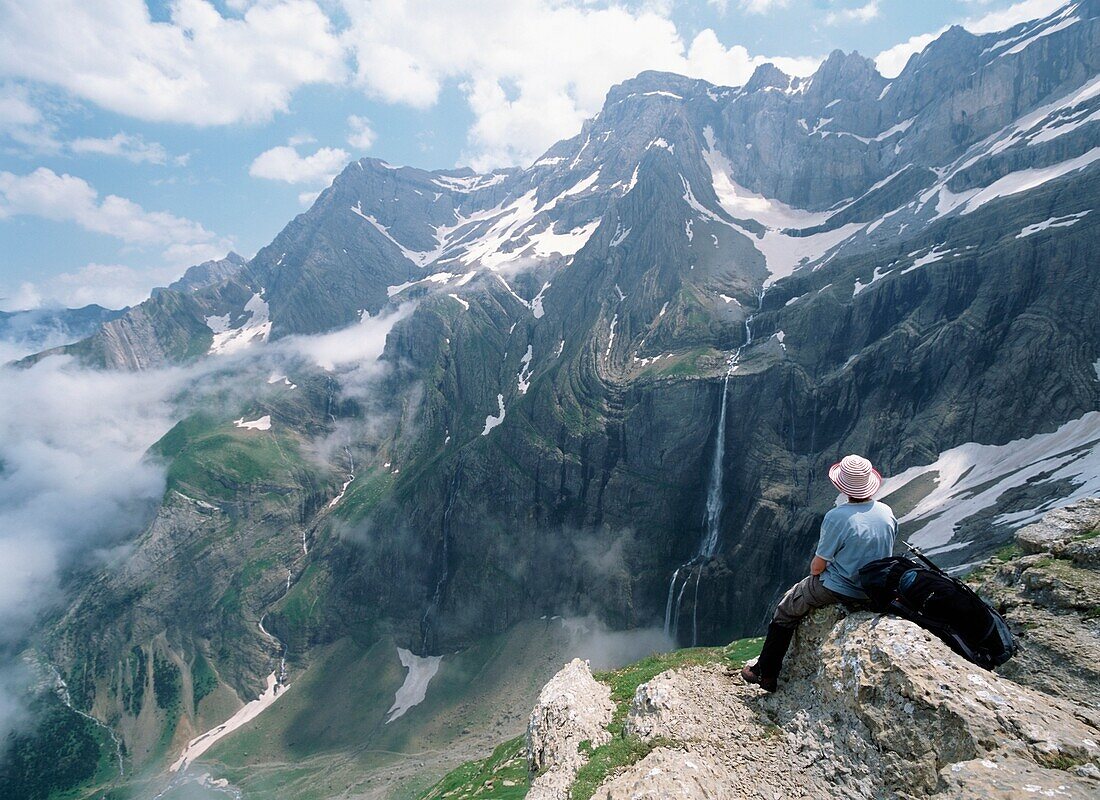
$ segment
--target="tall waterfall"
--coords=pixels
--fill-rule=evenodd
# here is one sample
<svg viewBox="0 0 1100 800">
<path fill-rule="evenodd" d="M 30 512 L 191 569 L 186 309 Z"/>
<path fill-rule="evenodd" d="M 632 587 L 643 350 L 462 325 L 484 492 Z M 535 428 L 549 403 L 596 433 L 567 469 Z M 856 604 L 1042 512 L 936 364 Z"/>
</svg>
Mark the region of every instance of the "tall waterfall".
<svg viewBox="0 0 1100 800">
<path fill-rule="evenodd" d="M 681 605 L 685 591 L 694 572 L 696 579 L 692 626 L 692 647 L 697 643 L 698 621 L 698 594 L 702 564 L 717 553 L 721 529 L 721 517 L 724 506 L 723 487 L 727 410 L 727 399 L 730 377 L 737 369 L 742 353 L 753 341 L 752 323 L 756 315 L 755 311 L 744 319 L 745 340 L 727 361 L 728 368 L 723 383 L 720 412 L 715 435 L 715 447 L 709 478 L 702 539 L 691 560 L 683 564 L 675 570 L 670 581 L 664 624 L 664 633 L 676 639 Z M 757 293 L 757 312 L 762 307 L 766 288 Z M 683 581 L 678 594 L 675 589 L 682 573 Z"/>
<path fill-rule="evenodd" d="M 692 559 L 675 570 L 670 582 L 666 607 L 664 633 L 676 639 L 681 604 L 692 575 L 703 562 L 715 555 L 719 542 L 721 513 L 724 505 L 722 492 L 727 410 L 727 398 L 730 376 L 736 363 L 736 354 L 730 361 L 730 367 L 725 376 L 721 398 L 721 406 L 715 438 L 715 449 L 709 477 L 704 523 L 704 535 Z M 692 646 L 697 642 L 697 619 L 693 613 Z M 700 575 L 696 574 L 695 599 L 697 605 Z M 681 573 L 685 573 L 678 595 L 676 589 Z"/>
<path fill-rule="evenodd" d="M 723 507 L 722 483 L 725 446 L 725 435 L 727 412 L 727 398 L 730 376 L 728 371 L 723 384 L 720 414 L 716 434 L 715 450 L 710 473 L 710 483 L 706 500 L 705 533 L 695 558 L 708 558 L 713 556 L 717 548 L 720 529 L 719 524 Z"/>
</svg>

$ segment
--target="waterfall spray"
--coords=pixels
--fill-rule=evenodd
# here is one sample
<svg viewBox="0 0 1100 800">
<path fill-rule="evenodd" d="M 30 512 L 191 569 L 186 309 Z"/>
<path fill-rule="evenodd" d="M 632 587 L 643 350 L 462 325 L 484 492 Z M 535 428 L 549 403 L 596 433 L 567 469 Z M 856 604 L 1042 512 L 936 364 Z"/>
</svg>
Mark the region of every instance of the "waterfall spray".
<svg viewBox="0 0 1100 800">
<path fill-rule="evenodd" d="M 671 620 L 671 616 L 673 608 L 673 594 L 678 576 L 681 568 L 677 568 L 674 572 L 670 584 L 668 598 L 666 604 L 666 608 L 664 624 L 664 630 L 667 635 L 670 630 Z"/>
</svg>

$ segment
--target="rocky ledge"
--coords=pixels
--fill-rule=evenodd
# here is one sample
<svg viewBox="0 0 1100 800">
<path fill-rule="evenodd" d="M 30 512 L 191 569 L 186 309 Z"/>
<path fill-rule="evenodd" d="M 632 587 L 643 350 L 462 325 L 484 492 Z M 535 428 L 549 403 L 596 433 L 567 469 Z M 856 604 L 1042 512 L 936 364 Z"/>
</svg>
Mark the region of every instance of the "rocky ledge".
<svg viewBox="0 0 1100 800">
<path fill-rule="evenodd" d="M 622 800 L 641 798 L 1082 798 L 1100 798 L 1100 582 L 1100 499 L 1090 499 L 1056 512 L 1019 532 L 1017 543 L 971 575 L 971 582 L 1004 613 L 1021 640 L 1021 653 L 997 673 L 985 671 L 960 658 L 937 639 L 908 621 L 864 612 L 847 615 L 837 609 L 820 610 L 800 627 L 777 694 L 768 695 L 739 681 L 735 663 L 720 661 L 667 670 L 637 687 L 620 726 L 611 726 L 612 708 L 607 687 L 594 680 L 583 662 L 572 662 L 545 689 L 530 718 L 527 755 L 533 778 L 529 797 Z M 593 792 L 571 783 L 594 750 L 613 735 L 631 744 L 619 749 L 638 758 L 612 765 Z"/>
</svg>

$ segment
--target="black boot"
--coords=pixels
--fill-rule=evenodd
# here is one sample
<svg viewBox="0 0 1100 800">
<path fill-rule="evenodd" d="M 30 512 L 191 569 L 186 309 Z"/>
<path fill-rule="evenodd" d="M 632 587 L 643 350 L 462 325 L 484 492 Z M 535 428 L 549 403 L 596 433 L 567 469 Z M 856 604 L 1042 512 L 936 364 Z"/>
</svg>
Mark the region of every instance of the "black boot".
<svg viewBox="0 0 1100 800">
<path fill-rule="evenodd" d="M 769 627 L 761 653 L 754 665 L 744 667 L 741 674 L 747 682 L 758 684 L 767 691 L 772 692 L 776 691 L 778 677 L 784 657 L 788 649 L 796 628 L 789 628 L 773 623 Z"/>
</svg>

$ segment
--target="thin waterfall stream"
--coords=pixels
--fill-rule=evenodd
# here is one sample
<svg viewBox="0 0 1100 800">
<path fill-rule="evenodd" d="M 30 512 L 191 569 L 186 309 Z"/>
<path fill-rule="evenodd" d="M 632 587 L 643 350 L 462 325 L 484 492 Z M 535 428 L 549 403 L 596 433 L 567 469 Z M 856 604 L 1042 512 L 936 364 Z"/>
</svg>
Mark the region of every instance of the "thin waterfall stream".
<svg viewBox="0 0 1100 800">
<path fill-rule="evenodd" d="M 698 643 L 698 599 L 702 565 L 716 554 L 720 543 L 721 521 L 724 504 L 723 488 L 727 410 L 727 398 L 730 378 L 737 368 L 744 350 L 753 343 L 752 323 L 763 304 L 766 288 L 757 293 L 757 309 L 744 320 L 745 340 L 727 361 L 727 370 L 723 382 L 718 423 L 716 427 L 714 453 L 710 471 L 704 518 L 703 536 L 692 558 L 675 570 L 670 581 L 664 624 L 664 633 L 677 640 L 681 605 L 685 591 L 694 573 L 696 579 L 692 617 L 692 647 Z M 682 572 L 683 581 L 678 594 L 675 589 Z"/>
</svg>

